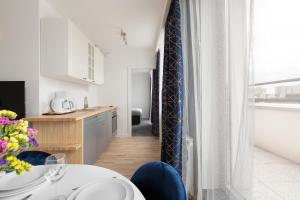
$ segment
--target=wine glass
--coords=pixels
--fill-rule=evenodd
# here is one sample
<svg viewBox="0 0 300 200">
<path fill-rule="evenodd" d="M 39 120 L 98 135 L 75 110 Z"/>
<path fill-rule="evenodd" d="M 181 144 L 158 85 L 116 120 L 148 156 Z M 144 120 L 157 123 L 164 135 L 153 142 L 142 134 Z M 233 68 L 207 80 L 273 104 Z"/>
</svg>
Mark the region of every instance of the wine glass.
<svg viewBox="0 0 300 200">
<path fill-rule="evenodd" d="M 53 154 L 47 157 L 45 161 L 45 171 L 44 176 L 46 179 L 48 181 L 53 184 L 55 184 L 55 198 L 52 200 L 62 200 L 66 199 L 65 196 L 61 195 L 58 196 L 57 193 L 57 183 L 63 176 L 65 172 L 66 168 L 66 155 L 62 153 L 57 153 L 59 154 Z"/>
</svg>

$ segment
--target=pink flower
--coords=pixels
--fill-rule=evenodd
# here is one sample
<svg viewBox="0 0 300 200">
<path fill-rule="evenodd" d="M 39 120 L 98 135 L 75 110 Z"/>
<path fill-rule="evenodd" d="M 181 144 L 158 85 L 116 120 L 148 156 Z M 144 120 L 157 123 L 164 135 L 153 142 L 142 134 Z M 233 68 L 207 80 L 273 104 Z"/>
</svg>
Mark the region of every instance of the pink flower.
<svg viewBox="0 0 300 200">
<path fill-rule="evenodd" d="M 10 120 L 9 118 L 5 117 L 0 117 L 0 125 L 4 125 L 17 124 L 19 123 L 19 120 Z"/>
<path fill-rule="evenodd" d="M 5 152 L 6 152 L 8 142 L 5 140 L 0 140 L 0 154 L 4 153 Z"/>
<path fill-rule="evenodd" d="M 10 120 L 6 117 L 0 117 L 0 125 L 6 125 L 10 123 Z"/>
<path fill-rule="evenodd" d="M 35 136 L 39 133 L 38 132 L 36 129 L 32 128 L 27 128 L 27 131 L 31 134 Z"/>
</svg>

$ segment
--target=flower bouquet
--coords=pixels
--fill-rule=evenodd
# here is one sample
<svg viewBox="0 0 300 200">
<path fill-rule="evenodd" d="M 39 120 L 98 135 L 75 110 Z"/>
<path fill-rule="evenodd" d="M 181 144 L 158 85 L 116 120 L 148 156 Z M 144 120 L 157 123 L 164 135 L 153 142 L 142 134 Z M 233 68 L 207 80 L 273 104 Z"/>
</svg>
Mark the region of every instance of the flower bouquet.
<svg viewBox="0 0 300 200">
<path fill-rule="evenodd" d="M 17 114 L 11 111 L 5 110 L 0 110 L 0 172 L 12 171 L 16 171 L 17 174 L 21 174 L 25 172 L 25 171 L 29 171 L 32 166 L 28 163 L 20 160 L 17 157 L 18 154 L 25 151 L 33 149 L 34 147 L 38 147 L 38 144 L 35 138 L 38 132 L 37 130 L 28 127 L 28 121 L 22 119 L 20 120 L 16 120 Z"/>
</svg>

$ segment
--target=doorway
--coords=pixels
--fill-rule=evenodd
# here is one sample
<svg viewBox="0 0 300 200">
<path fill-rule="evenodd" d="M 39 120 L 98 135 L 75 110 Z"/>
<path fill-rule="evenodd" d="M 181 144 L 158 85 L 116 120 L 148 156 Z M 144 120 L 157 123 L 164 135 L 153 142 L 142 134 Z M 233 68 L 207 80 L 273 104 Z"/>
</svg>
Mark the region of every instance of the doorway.
<svg viewBox="0 0 300 200">
<path fill-rule="evenodd" d="M 152 130 L 151 116 L 152 88 L 152 68 L 129 68 L 128 71 L 128 132 L 133 136 L 152 136 L 151 130 Z"/>
</svg>

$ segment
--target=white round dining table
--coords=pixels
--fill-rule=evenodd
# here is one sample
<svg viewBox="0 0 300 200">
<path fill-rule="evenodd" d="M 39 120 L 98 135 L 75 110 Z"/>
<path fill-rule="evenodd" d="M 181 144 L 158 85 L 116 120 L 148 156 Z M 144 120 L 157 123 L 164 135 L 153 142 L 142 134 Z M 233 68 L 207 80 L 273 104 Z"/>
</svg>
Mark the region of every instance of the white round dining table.
<svg viewBox="0 0 300 200">
<path fill-rule="evenodd" d="M 96 166 L 88 165 L 68 164 L 67 170 L 63 178 L 54 184 L 52 184 L 46 181 L 36 188 L 35 189 L 19 195 L 11 197 L 1 198 L 0 199 L 15 200 L 20 200 L 25 197 L 31 194 L 30 198 L 27 200 L 48 200 L 55 197 L 55 191 L 57 188 L 57 195 L 63 195 L 67 197 L 72 194 L 73 190 L 72 189 L 80 187 L 96 180 L 107 178 L 115 178 L 120 179 L 127 182 L 132 186 L 134 193 L 134 200 L 146 200 L 136 186 L 128 179 L 120 174 L 112 170 Z M 101 199 L 101 197 L 95 197 L 95 200 Z M 58 184 L 56 189 L 55 184 Z"/>
</svg>

